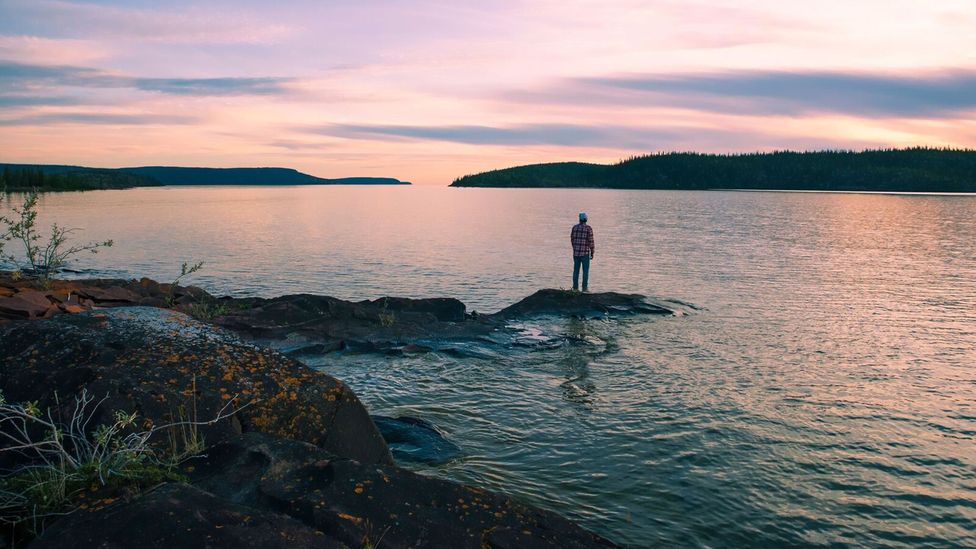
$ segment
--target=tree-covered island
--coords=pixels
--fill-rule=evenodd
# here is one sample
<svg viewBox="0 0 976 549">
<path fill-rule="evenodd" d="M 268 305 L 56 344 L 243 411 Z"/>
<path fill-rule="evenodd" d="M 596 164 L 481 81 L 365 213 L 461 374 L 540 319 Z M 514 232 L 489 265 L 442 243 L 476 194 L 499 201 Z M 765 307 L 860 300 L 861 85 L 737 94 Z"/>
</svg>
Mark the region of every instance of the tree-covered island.
<svg viewBox="0 0 976 549">
<path fill-rule="evenodd" d="M 736 154 L 709 154 L 682 152 L 660 153 L 633 157 L 610 165 L 574 162 L 527 165 L 490 171 L 458 178 L 450 185 L 456 187 L 573 187 L 635 189 L 712 190 L 719 189 L 849 191 L 909 192 L 976 192 L 976 150 L 919 148 L 854 151 L 777 152 Z"/>
</svg>

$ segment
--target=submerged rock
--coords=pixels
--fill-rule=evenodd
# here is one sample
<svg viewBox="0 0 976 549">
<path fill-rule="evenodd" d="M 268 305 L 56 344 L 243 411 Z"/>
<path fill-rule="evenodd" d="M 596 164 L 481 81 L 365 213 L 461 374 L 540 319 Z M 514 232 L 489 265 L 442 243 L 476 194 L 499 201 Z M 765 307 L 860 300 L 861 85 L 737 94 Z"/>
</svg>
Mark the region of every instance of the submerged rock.
<svg viewBox="0 0 976 549">
<path fill-rule="evenodd" d="M 645 296 L 637 294 L 622 294 L 614 292 L 592 293 L 583 293 L 569 290 L 543 289 L 520 301 L 500 311 L 493 316 L 507 319 L 528 318 L 535 316 L 550 315 L 572 316 L 586 318 L 598 318 L 607 316 L 647 314 L 656 315 L 673 315 L 675 311 L 662 305 L 650 303 Z"/>
<path fill-rule="evenodd" d="M 396 418 L 378 415 L 373 415 L 372 419 L 389 447 L 395 459 L 399 461 L 405 461 L 423 463 L 435 465 L 442 464 L 461 457 L 462 451 L 460 447 L 447 439 L 435 426 L 424 420 L 417 418 L 400 416 Z"/>
</svg>

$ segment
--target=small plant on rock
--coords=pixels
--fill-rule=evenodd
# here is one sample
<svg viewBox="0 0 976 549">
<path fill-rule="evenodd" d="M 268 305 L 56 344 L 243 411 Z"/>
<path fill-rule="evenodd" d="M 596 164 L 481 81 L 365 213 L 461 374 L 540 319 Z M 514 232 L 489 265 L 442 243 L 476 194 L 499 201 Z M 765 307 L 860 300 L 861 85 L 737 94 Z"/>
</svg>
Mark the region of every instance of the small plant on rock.
<svg viewBox="0 0 976 549">
<path fill-rule="evenodd" d="M 4 257 L 4 245 L 9 238 L 6 229 L 9 225 L 9 221 L 4 216 L 0 215 L 0 226 L 3 230 L 0 234 L 0 261 L 3 261 Z M 2 210 L 4 188 L 0 187 L 0 210 Z"/>
<path fill-rule="evenodd" d="M 395 312 L 389 311 L 388 308 L 388 300 L 384 297 L 382 308 L 378 314 L 378 318 L 381 326 L 386 327 L 393 327 L 396 323 L 396 316 Z"/>
<path fill-rule="evenodd" d="M 187 314 L 196 319 L 209 322 L 218 317 L 226 315 L 231 312 L 231 308 L 215 299 L 210 298 L 185 306 L 184 310 Z"/>
<path fill-rule="evenodd" d="M 191 415 L 180 413 L 178 421 L 145 429 L 139 427 L 137 414 L 118 411 L 107 421 L 97 426 L 98 409 L 105 399 L 97 400 L 83 389 L 68 408 L 67 418 L 62 416 L 60 403 L 56 398 L 56 408 L 42 411 L 36 402 L 10 404 L 0 395 L 0 452 L 12 454 L 10 462 L 19 464 L 12 469 L 0 472 L 0 522 L 10 524 L 16 529 L 26 528 L 28 536 L 39 535 L 48 519 L 75 511 L 86 491 L 93 492 L 104 486 L 122 493 L 139 491 L 163 482 L 184 481 L 177 467 L 189 457 L 203 451 L 203 442 L 197 431 L 198 426 L 211 424 L 231 416 L 237 410 L 230 410 L 233 399 L 210 421 L 197 421 L 195 406 Z M 169 437 L 170 448 L 153 442 L 159 435 Z"/>
<path fill-rule="evenodd" d="M 176 303 L 175 291 L 180 281 L 184 278 L 198 271 L 203 268 L 204 262 L 201 261 L 191 265 L 187 262 L 182 263 L 180 273 L 169 286 L 166 298 L 167 305 L 171 307 Z"/>
</svg>

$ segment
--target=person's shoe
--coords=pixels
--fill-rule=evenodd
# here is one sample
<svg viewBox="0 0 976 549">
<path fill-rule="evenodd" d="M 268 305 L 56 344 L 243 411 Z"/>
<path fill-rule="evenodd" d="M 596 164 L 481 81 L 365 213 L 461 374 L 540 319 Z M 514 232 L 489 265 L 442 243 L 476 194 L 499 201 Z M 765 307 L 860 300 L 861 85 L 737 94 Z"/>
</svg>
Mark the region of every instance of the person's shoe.
<svg viewBox="0 0 976 549">
<path fill-rule="evenodd" d="M 585 293 L 589 293 L 588 289 L 587 288 L 583 288 L 582 292 Z"/>
</svg>

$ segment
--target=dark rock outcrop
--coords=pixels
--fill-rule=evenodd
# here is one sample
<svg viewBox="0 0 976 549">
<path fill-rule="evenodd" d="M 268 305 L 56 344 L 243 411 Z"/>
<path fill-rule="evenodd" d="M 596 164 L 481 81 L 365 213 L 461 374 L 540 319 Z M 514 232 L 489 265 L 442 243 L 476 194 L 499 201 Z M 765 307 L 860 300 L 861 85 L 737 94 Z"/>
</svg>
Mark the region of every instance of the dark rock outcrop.
<svg viewBox="0 0 976 549">
<path fill-rule="evenodd" d="M 278 548 L 291 549 L 298 547 L 349 547 L 343 543 L 291 517 L 234 503 L 185 484 L 164 484 L 127 502 L 116 504 L 90 512 L 77 512 L 55 523 L 29 546 L 38 549 L 76 547 L 171 549 L 190 547 Z"/>
<path fill-rule="evenodd" d="M 425 477 L 394 466 L 368 465 L 337 456 L 306 443 L 251 433 L 212 446 L 205 455 L 186 464 L 190 485 L 166 484 L 129 500 L 83 509 L 53 524 L 31 547 L 100 547 L 153 549 L 191 547 L 397 547 L 506 548 L 532 547 L 569 548 L 614 547 L 612 543 L 555 514 L 518 503 L 511 498 L 443 480 Z"/>
<path fill-rule="evenodd" d="M 574 291 L 550 289 L 543 289 L 520 301 L 498 312 L 494 316 L 510 319 L 547 315 L 561 315 L 588 318 L 618 315 L 623 316 L 641 314 L 664 315 L 673 315 L 676 311 L 663 305 L 649 302 L 645 296 L 637 294 L 622 294 L 613 292 L 595 293 L 583 293 Z"/>
<path fill-rule="evenodd" d="M 408 417 L 393 417 L 373 415 L 372 419 L 389 447 L 395 459 L 399 461 L 406 461 L 433 464 L 442 464 L 461 457 L 462 449 L 449 440 L 434 426 L 428 422 L 418 418 Z"/>
<path fill-rule="evenodd" d="M 411 341 L 424 338 L 473 338 L 489 333 L 494 326 L 481 322 L 472 322 L 466 313 L 464 304 L 457 299 L 445 298 L 416 299 L 389 297 L 368 301 L 352 302 L 331 297 L 305 294 L 289 295 L 270 299 L 258 298 L 217 298 L 197 287 L 162 284 L 146 278 L 139 280 L 90 279 L 86 280 L 54 280 L 48 289 L 40 290 L 28 280 L 13 280 L 9 274 L 0 273 L 0 325 L 13 321 L 47 318 L 65 313 L 76 313 L 96 309 L 139 305 L 171 309 L 187 313 L 264 343 L 291 340 L 288 350 L 305 352 L 345 350 L 360 352 L 382 352 L 402 348 Z"/>
<path fill-rule="evenodd" d="M 206 457 L 194 463 L 191 481 L 198 487 L 234 502 L 258 503 L 261 507 L 297 518 L 309 526 L 352 546 L 361 546 L 365 540 L 375 544 L 381 536 L 383 547 L 450 547 L 454 548 L 509 547 L 608 547 L 612 544 L 553 513 L 521 504 L 507 497 L 447 481 L 423 476 L 396 467 L 361 464 L 353 460 L 337 458 L 324 451 L 299 442 L 277 439 L 255 434 L 211 448 Z"/>
<path fill-rule="evenodd" d="M 517 344 L 517 334 L 511 328 L 510 321 L 543 316 L 572 316 L 582 318 L 600 318 L 643 314 L 670 315 L 695 307 L 675 302 L 654 301 L 640 295 L 609 292 L 588 294 L 554 289 L 542 290 L 494 314 L 483 315 L 467 314 L 463 302 L 448 298 L 411 299 L 391 297 L 355 302 L 324 296 L 301 294 L 270 298 L 215 298 L 200 288 L 163 284 L 144 278 L 140 280 L 55 280 L 49 289 L 38 290 L 28 281 L 15 281 L 0 272 L 0 323 L 43 318 L 95 309 L 139 305 L 173 309 L 228 329 L 293 356 L 324 354 L 336 351 L 404 354 L 461 349 L 455 343 L 477 343 L 481 346 Z"/>
<path fill-rule="evenodd" d="M 270 299 L 252 298 L 237 300 L 222 300 L 230 311 L 213 320 L 219 325 L 257 337 L 280 338 L 299 335 L 313 338 L 317 341 L 395 341 L 399 339 L 422 337 L 442 333 L 460 332 L 466 319 L 464 304 L 456 299 L 442 298 L 418 299 L 396 298 L 382 298 L 371 301 L 352 302 L 326 296 L 299 294 Z"/>
<path fill-rule="evenodd" d="M 142 418 L 156 425 L 178 419 L 179 410 L 196 409 L 197 420 L 210 420 L 223 409 L 238 409 L 231 421 L 223 421 L 200 428 L 208 441 L 217 441 L 244 431 L 256 431 L 313 443 L 336 454 L 371 463 L 393 463 L 389 451 L 358 398 L 342 382 L 269 349 L 248 345 L 229 332 L 192 320 L 179 312 L 147 307 L 128 307 L 56 317 L 48 321 L 14 324 L 0 336 L 0 390 L 12 401 L 39 400 L 41 407 L 54 407 L 56 396 L 74 395 L 84 389 L 97 398 L 107 397 L 99 410 L 106 415 L 116 410 L 137 411 Z"/>
</svg>

